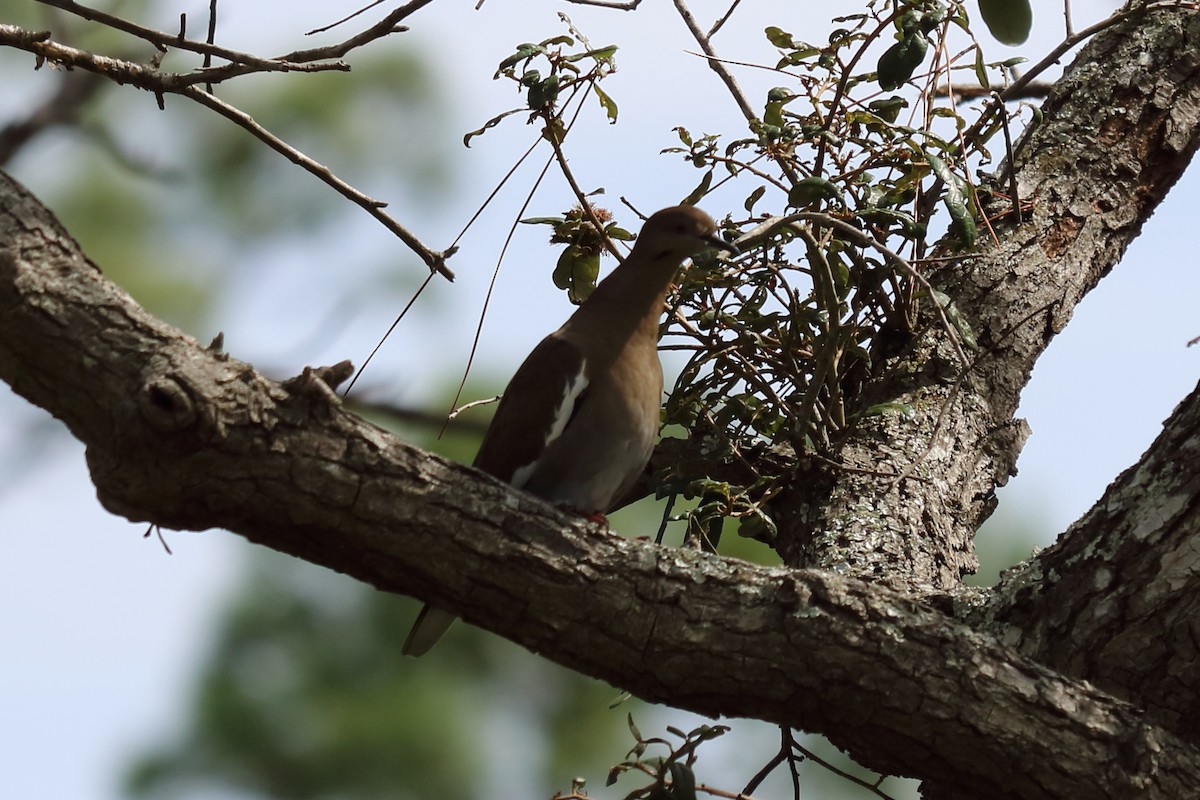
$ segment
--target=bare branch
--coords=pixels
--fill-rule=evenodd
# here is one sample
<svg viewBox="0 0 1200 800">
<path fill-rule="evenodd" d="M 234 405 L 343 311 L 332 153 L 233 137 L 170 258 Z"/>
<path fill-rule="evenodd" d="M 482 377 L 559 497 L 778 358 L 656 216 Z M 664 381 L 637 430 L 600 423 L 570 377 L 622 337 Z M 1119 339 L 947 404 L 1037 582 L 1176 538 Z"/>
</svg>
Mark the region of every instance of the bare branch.
<svg viewBox="0 0 1200 800">
<path fill-rule="evenodd" d="M 246 113 L 195 86 L 189 86 L 182 90 L 181 94 L 215 111 L 251 133 L 270 147 L 315 176 L 366 211 L 408 245 L 431 269 L 452 281 L 455 276 L 444 263 L 452 253 L 431 250 L 392 217 L 383 211 L 386 204 L 367 195 L 336 176 L 327 168 L 269 132 Z"/>
<path fill-rule="evenodd" d="M 341 57 L 353 50 L 392 34 L 406 30 L 399 22 L 429 4 L 433 0 L 412 0 L 406 4 L 386 15 L 381 21 L 338 44 L 311 49 L 294 51 L 279 58 L 292 62 L 303 62 Z"/>
<path fill-rule="evenodd" d="M 726 68 L 724 64 L 718 57 L 710 42 L 709 38 L 700 27 L 684 0 L 674 0 L 674 4 L 680 16 L 702 50 L 709 57 L 707 62 L 712 70 L 716 73 L 725 84 L 735 102 L 748 122 L 752 122 L 757 118 L 757 114 L 749 103 L 733 75 Z"/>
<path fill-rule="evenodd" d="M 148 42 L 163 51 L 172 48 L 224 59 L 232 63 L 255 68 L 251 71 L 318 71 L 331 69 L 348 70 L 346 65 L 303 66 L 300 59 L 285 60 L 265 58 L 219 46 L 211 43 L 187 39 L 181 36 L 145 27 L 108 13 L 82 5 L 71 0 L 36 0 L 42 4 L 58 8 L 77 16 L 129 34 Z M 209 76 L 196 82 L 216 82 L 221 79 Z"/>
<path fill-rule="evenodd" d="M 423 244 L 419 239 L 382 210 L 386 203 L 370 197 L 335 175 L 326 167 L 285 142 L 257 123 L 251 116 L 198 87 L 198 83 L 215 82 L 231 75 L 257 71 L 255 66 L 237 64 L 186 73 L 164 72 L 154 67 L 92 53 L 52 41 L 49 32 L 32 32 L 7 24 L 0 24 L 0 44 L 34 53 L 38 58 L 68 68 L 80 68 L 103 76 L 118 83 L 127 83 L 155 94 L 162 108 L 164 94 L 179 94 L 209 108 L 237 124 L 368 212 L 416 253 L 430 269 L 453 281 L 454 275 L 445 262 L 455 251 L 435 251 Z M 301 70 L 344 69 L 345 65 L 315 64 L 295 66 Z"/>
<path fill-rule="evenodd" d="M 706 35 L 706 38 L 710 39 L 717 34 L 722 27 L 727 23 L 740 4 L 742 0 L 734 0 L 724 14 L 715 22 Z"/>
<path fill-rule="evenodd" d="M 643 0 L 627 0 L 623 3 L 618 0 L 565 0 L 567 2 L 579 5 L 593 6 L 618 10 L 632 11 L 637 9 Z"/>
</svg>

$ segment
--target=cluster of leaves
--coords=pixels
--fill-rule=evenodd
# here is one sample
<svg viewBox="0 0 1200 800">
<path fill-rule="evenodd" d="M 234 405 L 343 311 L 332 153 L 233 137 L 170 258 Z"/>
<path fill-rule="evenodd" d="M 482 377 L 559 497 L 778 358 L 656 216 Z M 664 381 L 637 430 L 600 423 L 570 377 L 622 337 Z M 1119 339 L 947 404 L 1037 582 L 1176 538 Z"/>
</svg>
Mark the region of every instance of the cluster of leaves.
<svg viewBox="0 0 1200 800">
<path fill-rule="evenodd" d="M 552 226 L 550 243 L 567 245 L 558 258 L 552 278 L 557 288 L 567 291 L 570 302 L 579 305 L 592 293 L 598 281 L 600 258 L 605 253 L 607 240 L 631 241 L 635 235 L 616 224 L 609 210 L 594 206 L 591 210 L 596 220 L 602 227 L 598 229 L 582 206 L 576 206 L 561 217 L 536 217 L 519 220 L 525 224 L 544 224 Z"/>
<path fill-rule="evenodd" d="M 695 800 L 697 788 L 694 766 L 697 758 L 696 751 L 701 744 L 721 736 L 731 729 L 723 725 L 703 725 L 687 733 L 672 726 L 666 727 L 669 733 L 681 740 L 677 745 L 661 737 L 644 738 L 629 714 L 627 722 L 636 744 L 626 753 L 626 760 L 611 768 L 605 785 L 612 786 L 626 772 L 639 772 L 652 778 L 650 783 L 640 786 L 625 795 L 625 800 Z M 646 756 L 651 747 L 666 749 L 666 755 Z M 580 796 L 580 787 L 575 786 L 573 796 Z"/>
<path fill-rule="evenodd" d="M 525 96 L 525 105 L 505 111 L 489 119 L 482 127 L 466 134 L 463 141 L 468 147 L 471 140 L 512 115 L 527 112 L 531 122 L 541 118 L 547 123 L 542 135 L 561 141 L 565 131 L 561 111 L 581 90 L 595 95 L 611 124 L 618 119 L 618 104 L 598 85 L 601 80 L 616 71 L 615 54 L 618 48 L 614 45 L 593 48 L 585 36 L 576 29 L 564 13 L 559 17 L 568 25 L 571 35 L 563 34 L 535 43 L 523 43 L 516 46 L 514 53 L 501 61 L 493 78 L 506 78 L 516 83 Z"/>
<path fill-rule="evenodd" d="M 733 180 L 750 186 L 743 205 L 747 216 L 723 220 L 743 251 L 734 268 L 702 259 L 685 275 L 663 335 L 665 346 L 691 353 L 667 404 L 664 423 L 682 426 L 715 462 L 735 466 L 750 478 L 735 483 L 673 469 L 663 476 L 660 491 L 701 500 L 688 515 L 692 530 L 715 542 L 724 518 L 741 520 L 740 533 L 770 542 L 774 528 L 763 508 L 792 475 L 754 469 L 764 451 L 783 447 L 795 454 L 831 455 L 838 439 L 856 423 L 875 415 L 907 410 L 868 399 L 864 387 L 915 328 L 924 303 L 948 318 L 954 309 L 927 285 L 920 273 L 935 252 L 939 258 L 960 254 L 976 245 L 982 215 L 980 193 L 967 170 L 992 158 L 985 145 L 1006 119 L 991 107 L 961 110 L 950 88 L 957 73 L 987 81 L 989 72 L 1006 78 L 1011 62 L 988 64 L 971 34 L 969 12 L 962 1 L 909 0 L 871 3 L 863 13 L 842 17 L 824 45 L 809 44 L 774 26 L 764 32 L 779 54 L 773 69 L 789 81 L 768 91 L 759 117 L 750 122 L 750 136 L 730 140 L 677 128 L 680 145 L 663 151 L 680 155 L 704 173 L 689 201 Z M 969 329 L 951 334 L 969 347 Z M 966 42 L 955 53 L 953 40 Z"/>
</svg>

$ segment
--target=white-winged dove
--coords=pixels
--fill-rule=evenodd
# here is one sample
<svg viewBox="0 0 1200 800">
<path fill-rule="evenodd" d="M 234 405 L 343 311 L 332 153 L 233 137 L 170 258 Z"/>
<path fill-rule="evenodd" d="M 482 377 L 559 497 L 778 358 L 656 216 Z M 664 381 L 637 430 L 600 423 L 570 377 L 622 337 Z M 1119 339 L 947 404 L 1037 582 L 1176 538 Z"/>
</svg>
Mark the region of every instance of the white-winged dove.
<svg viewBox="0 0 1200 800">
<path fill-rule="evenodd" d="M 542 340 L 521 365 L 507 387 L 475 459 L 474 466 L 550 502 L 587 515 L 605 514 L 628 492 L 649 461 L 658 430 L 663 378 L 657 351 L 659 321 L 670 284 L 683 260 L 711 247 L 735 250 L 716 236 L 717 225 L 707 214 L 688 205 L 656 211 L 646 222 L 629 255 L 592 293 L 562 327 Z M 417 657 L 431 649 L 455 618 L 453 613 L 425 604 L 401 651 Z"/>
</svg>

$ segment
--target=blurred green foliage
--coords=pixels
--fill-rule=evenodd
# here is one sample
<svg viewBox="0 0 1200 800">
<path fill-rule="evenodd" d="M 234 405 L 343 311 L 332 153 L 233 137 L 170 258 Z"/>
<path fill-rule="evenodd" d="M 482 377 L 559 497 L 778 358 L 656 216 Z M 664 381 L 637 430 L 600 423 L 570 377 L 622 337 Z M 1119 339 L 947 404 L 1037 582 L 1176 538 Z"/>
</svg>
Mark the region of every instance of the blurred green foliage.
<svg viewBox="0 0 1200 800">
<path fill-rule="evenodd" d="M 69 123 L 43 130 L 1 166 L 28 184 L 55 213 L 101 269 L 153 313 L 191 333 L 202 330 L 218 302 L 239 288 L 231 279 L 253 268 L 258 256 L 319 241 L 365 217 L 366 213 L 239 127 L 184 98 L 168 94 L 160 111 L 153 95 L 102 81 Z M 213 88 L 220 98 L 250 113 L 259 123 L 367 193 L 394 201 L 398 197 L 428 212 L 445 199 L 454 172 L 443 132 L 448 113 L 438 81 L 416 43 L 400 47 L 368 49 L 356 55 L 352 72 L 287 73 L 248 76 Z M 147 44 L 32 3 L 21 6 L 18 18 L 78 46 L 145 60 Z M 33 57 L 18 53 L 11 74 L 24 75 L 21 88 L 30 90 L 30 106 L 52 104 L 63 82 L 96 80 L 84 71 L 33 70 Z M 387 281 L 399 273 L 408 286 L 422 277 L 420 270 L 398 270 L 394 260 L 417 261 L 397 240 L 393 252 L 362 254 L 363 261 L 374 259 L 375 281 Z M 118 12 L 137 19 L 156 17 L 152 2 L 125 2 Z M 171 53 L 166 65 L 186 70 L 198 66 L 198 57 Z M 347 297 L 362 287 L 344 286 Z"/>
</svg>

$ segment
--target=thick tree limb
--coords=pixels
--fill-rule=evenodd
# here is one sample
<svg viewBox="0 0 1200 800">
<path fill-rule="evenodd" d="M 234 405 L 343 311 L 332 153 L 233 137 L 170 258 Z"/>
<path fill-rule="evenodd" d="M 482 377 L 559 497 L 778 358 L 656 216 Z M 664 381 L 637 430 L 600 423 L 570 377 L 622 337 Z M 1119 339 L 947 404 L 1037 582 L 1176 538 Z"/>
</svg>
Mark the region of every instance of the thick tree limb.
<svg viewBox="0 0 1200 800">
<path fill-rule="evenodd" d="M 891 590 L 834 574 L 759 568 L 743 562 L 618 538 L 470 470 L 404 444 L 343 410 L 319 371 L 280 384 L 266 380 L 245 364 L 213 351 L 150 316 L 87 261 L 64 230 L 18 185 L 4 177 L 0 186 L 0 376 L 22 395 L 52 412 L 84 442 L 99 498 L 114 513 L 179 529 L 228 528 L 264 545 L 340 570 L 387 590 L 418 594 L 565 664 L 649 698 L 707 714 L 755 717 L 830 734 L 876 768 L 920 776 L 935 786 L 983 797 L 1067 798 L 1180 797 L 1200 782 L 1200 752 L 1141 719 L 1138 710 L 1081 682 L 1063 678 L 996 641 Z"/>
<path fill-rule="evenodd" d="M 1093 509 L 1038 558 L 1007 575 L 990 600 L 995 631 L 1021 651 L 1069 675 L 1087 679 L 1148 709 L 1152 717 L 1195 742 L 1200 736 L 1200 604 L 1200 386 L 1173 413 L 1164 430 L 1139 463 L 1122 474 Z"/>
</svg>

